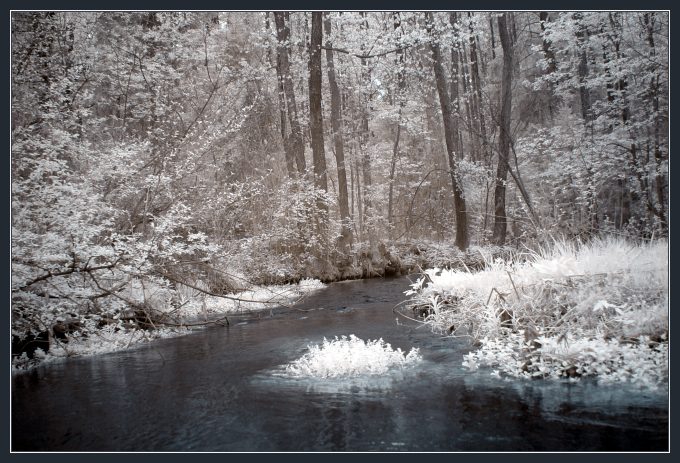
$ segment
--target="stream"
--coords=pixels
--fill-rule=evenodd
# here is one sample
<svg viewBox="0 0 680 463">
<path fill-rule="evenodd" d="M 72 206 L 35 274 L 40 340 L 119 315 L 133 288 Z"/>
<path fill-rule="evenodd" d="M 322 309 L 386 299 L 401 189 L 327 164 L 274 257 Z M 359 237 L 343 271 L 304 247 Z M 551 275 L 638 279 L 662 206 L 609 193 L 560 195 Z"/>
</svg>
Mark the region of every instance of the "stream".
<svg viewBox="0 0 680 463">
<path fill-rule="evenodd" d="M 409 283 L 406 278 L 341 281 L 313 294 L 293 308 L 268 310 L 250 320 L 234 319 L 229 327 L 210 327 L 185 336 L 163 339 L 131 350 L 49 364 L 12 377 L 12 451 L 539 451 L 601 450 L 614 451 L 664 451 L 668 449 L 668 391 L 647 391 L 620 384 L 600 385 L 586 379 L 577 383 L 499 379 L 486 370 L 468 371 L 460 365 L 470 346 L 465 340 L 435 336 L 427 326 L 397 316 L 392 308 L 403 299 Z M 326 338 L 351 334 L 364 340 L 381 338 L 404 351 L 419 347 L 423 360 L 410 370 L 384 376 L 327 380 L 282 377 L 275 374 L 277 367 L 302 357 L 309 344 L 319 344 Z"/>
</svg>

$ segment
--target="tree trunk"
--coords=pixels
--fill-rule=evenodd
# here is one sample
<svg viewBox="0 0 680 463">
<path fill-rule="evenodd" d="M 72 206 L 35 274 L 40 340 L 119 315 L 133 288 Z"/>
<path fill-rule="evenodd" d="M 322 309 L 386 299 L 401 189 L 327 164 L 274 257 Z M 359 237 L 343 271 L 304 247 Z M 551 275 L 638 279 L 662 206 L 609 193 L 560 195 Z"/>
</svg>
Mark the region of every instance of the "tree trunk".
<svg viewBox="0 0 680 463">
<path fill-rule="evenodd" d="M 505 207 L 505 203 L 507 176 L 509 165 L 512 92 L 513 58 L 513 47 L 510 41 L 510 36 L 507 23 L 508 13 L 503 13 L 498 19 L 498 28 L 500 40 L 503 51 L 502 85 L 501 94 L 501 105 L 499 155 L 494 196 L 495 218 L 494 217 L 493 242 L 501 246 L 505 244 L 507 228 L 507 219 Z"/>
<path fill-rule="evenodd" d="M 283 88 L 287 114 L 290 125 L 291 133 L 289 137 L 289 148 L 294 157 L 297 169 L 300 175 L 304 175 L 306 171 L 306 165 L 304 151 L 304 146 L 301 129 L 297 114 L 297 109 L 292 79 L 290 71 L 290 64 L 289 60 L 290 52 L 290 31 L 286 23 L 288 16 L 288 12 L 274 12 L 278 44 L 277 51 L 277 73 L 280 83 Z"/>
<path fill-rule="evenodd" d="M 581 104 L 581 110 L 582 116 L 585 122 L 588 123 L 592 120 L 591 110 L 590 112 L 591 104 L 590 91 L 586 85 L 588 74 L 587 55 L 585 39 L 587 32 L 586 28 L 582 25 L 578 23 L 576 35 L 580 50 L 580 55 L 579 64 L 577 70 L 580 84 L 579 89 Z M 576 13 L 572 16 L 577 21 L 582 18 L 582 13 Z"/>
<path fill-rule="evenodd" d="M 321 91 L 322 75 L 321 64 L 322 24 L 322 12 L 312 12 L 312 20 L 310 41 L 309 76 L 309 89 L 310 123 L 311 142 L 313 155 L 314 183 L 315 187 L 327 192 L 327 178 L 323 131 L 323 123 L 321 101 L 322 96 Z M 322 201 L 318 201 L 317 204 L 320 210 L 327 211 L 327 205 Z"/>
<path fill-rule="evenodd" d="M 468 134 L 468 141 L 471 145 L 470 154 L 470 158 L 474 160 L 478 159 L 479 148 L 477 142 L 478 140 L 472 129 L 473 111 L 471 107 L 471 94 L 469 90 L 469 74 L 467 52 L 466 47 L 464 42 L 460 42 L 460 47 L 458 51 L 458 62 L 462 73 L 461 77 L 462 89 L 464 97 L 466 129 Z M 463 146 L 462 137 L 461 137 L 461 147 Z"/>
<path fill-rule="evenodd" d="M 665 177 L 662 173 L 662 166 L 664 159 L 661 149 L 660 139 L 661 127 L 661 120 L 659 108 L 659 83 L 660 77 L 658 72 L 655 72 L 650 86 L 650 91 L 652 98 L 652 108 L 654 116 L 654 156 L 656 163 L 656 192 L 660 210 L 660 217 L 664 230 L 668 227 L 665 208 L 666 208 L 666 201 L 664 192 L 667 183 Z M 647 29 L 647 39 L 652 60 L 656 59 L 656 50 L 653 32 L 655 13 L 644 13 L 643 21 Z"/>
<path fill-rule="evenodd" d="M 491 41 L 491 45 L 492 59 L 496 59 L 495 49 L 496 45 L 495 42 L 495 38 L 493 20 L 493 14 L 489 17 L 490 37 Z"/>
<path fill-rule="evenodd" d="M 393 202 L 395 173 L 396 169 L 396 163 L 398 156 L 400 136 L 401 134 L 401 114 L 402 108 L 400 108 L 398 112 L 398 120 L 396 126 L 395 140 L 393 146 L 392 158 L 390 167 L 389 182 L 388 205 L 388 219 L 389 231 L 391 235 L 394 226 L 394 214 L 393 210 L 394 206 Z"/>
<path fill-rule="evenodd" d="M 404 59 L 403 50 L 398 50 L 395 60 L 395 64 L 398 68 L 397 77 L 396 100 L 399 106 L 397 121 L 395 131 L 395 137 L 390 168 L 389 181 L 388 206 L 388 222 L 390 235 L 394 227 L 394 184 L 397 158 L 399 153 L 399 145 L 401 133 L 401 118 L 403 107 L 405 106 L 404 99 L 405 80 L 404 79 Z M 401 25 L 401 21 L 399 13 L 393 13 L 393 24 L 394 30 L 398 30 Z"/>
<path fill-rule="evenodd" d="M 341 234 L 343 241 L 343 245 L 350 244 L 352 240 L 352 236 L 350 226 L 347 179 L 345 162 L 343 136 L 343 123 L 341 109 L 341 100 L 340 91 L 336 79 L 331 38 L 331 21 L 330 16 L 326 13 L 324 24 L 326 39 L 326 55 L 328 79 L 329 83 L 331 100 L 331 125 L 334 143 L 338 178 L 338 200 L 342 225 L 341 228 Z"/>
<path fill-rule="evenodd" d="M 478 133 L 482 149 L 481 154 L 485 162 L 490 162 L 490 156 L 486 131 L 485 119 L 483 110 L 483 106 L 480 75 L 479 68 L 479 57 L 477 51 L 477 45 L 471 19 L 471 13 L 468 13 L 470 19 L 469 26 L 470 35 L 469 39 L 472 83 L 474 92 L 474 97 L 478 120 L 476 121 Z"/>
<path fill-rule="evenodd" d="M 359 154 L 361 157 L 361 168 L 363 176 L 363 225 L 368 235 L 370 247 L 373 247 L 375 243 L 375 234 L 370 219 L 373 215 L 372 204 L 372 172 L 370 152 L 368 149 L 368 143 L 370 135 L 369 120 L 369 109 L 370 95 L 367 94 L 365 98 L 362 102 L 361 113 L 361 124 L 359 132 Z M 362 82 L 371 82 L 371 75 L 366 58 L 361 58 L 361 68 Z M 362 31 L 368 30 L 368 22 L 364 11 L 361 15 L 364 19 L 361 23 L 360 27 Z M 363 41 L 360 48 L 363 54 L 365 50 Z"/>
<path fill-rule="evenodd" d="M 546 29 L 545 24 L 550 21 L 548 11 L 540 11 L 539 14 L 541 32 L 543 36 L 542 45 L 544 56 L 548 65 L 546 70 L 546 74 L 551 74 L 557 70 L 555 56 L 554 52 L 552 49 L 550 40 L 546 39 L 545 35 Z"/>
<path fill-rule="evenodd" d="M 285 93 L 284 92 L 284 75 L 280 65 L 281 60 L 277 58 L 280 51 L 277 47 L 277 57 L 275 65 L 277 72 L 277 89 L 280 123 L 280 130 L 282 138 L 285 158 L 287 171 L 290 178 L 295 178 L 297 172 L 295 164 L 295 154 L 290 145 L 290 138 L 289 136 Z M 265 24 L 267 31 L 271 28 L 270 24 L 269 13 L 267 13 Z M 268 57 L 271 65 L 273 61 L 271 50 L 268 50 Z"/>
<path fill-rule="evenodd" d="M 454 45 L 451 50 L 451 71 L 450 94 L 450 100 L 452 107 L 452 112 L 454 131 L 453 135 L 454 143 L 454 150 L 458 159 L 462 159 L 462 154 L 460 136 L 458 129 L 460 116 L 459 85 L 459 55 L 457 47 L 457 40 L 458 36 L 457 32 L 454 41 Z M 449 17 L 449 21 L 452 27 L 456 25 L 458 20 L 456 12 L 450 12 Z"/>
<path fill-rule="evenodd" d="M 358 229 L 357 234 L 359 238 L 359 241 L 363 241 L 364 237 L 364 221 L 363 198 L 362 192 L 361 171 L 357 157 L 357 143 L 355 143 L 353 153 L 355 162 L 353 167 L 355 184 L 356 184 L 356 213 Z"/>
<path fill-rule="evenodd" d="M 551 20 L 547 11 L 540 11 L 539 16 L 542 39 L 542 46 L 544 57 L 547 63 L 547 67 L 544 74 L 548 75 L 557 71 L 557 65 L 554 51 L 551 46 L 552 42 L 546 38 L 546 24 Z M 555 83 L 550 81 L 546 97 L 548 109 L 548 114 L 551 120 L 553 119 L 555 111 Z M 539 108 L 539 112 L 543 112 L 543 108 Z"/>
<path fill-rule="evenodd" d="M 433 33 L 433 14 L 427 11 L 426 16 L 428 33 L 433 37 L 430 43 L 430 47 L 432 55 L 434 72 L 443 120 L 447 152 L 451 179 L 454 196 L 454 206 L 456 213 L 456 236 L 455 243 L 458 248 L 465 251 L 469 245 L 468 227 L 467 214 L 463 189 L 462 185 L 458 177 L 457 162 L 455 155 L 454 130 L 452 116 L 451 104 L 445 77 L 442 57 L 438 40 Z"/>
</svg>

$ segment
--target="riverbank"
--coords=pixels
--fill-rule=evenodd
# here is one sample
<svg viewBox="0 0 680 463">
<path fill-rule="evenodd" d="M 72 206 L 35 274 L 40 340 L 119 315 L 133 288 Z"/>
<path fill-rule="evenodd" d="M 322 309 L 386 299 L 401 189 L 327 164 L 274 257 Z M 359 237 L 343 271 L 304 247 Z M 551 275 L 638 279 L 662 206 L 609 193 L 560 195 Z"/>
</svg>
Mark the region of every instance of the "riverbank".
<svg viewBox="0 0 680 463">
<path fill-rule="evenodd" d="M 485 367 L 492 375 L 525 378 L 560 378 L 575 381 L 592 375 L 602 381 L 624 381 L 651 388 L 662 387 L 668 383 L 668 243 L 664 241 L 638 244 L 617 240 L 594 240 L 586 244 L 558 243 L 548 248 L 522 253 L 508 259 L 488 259 L 486 267 L 480 271 L 434 268 L 426 270 L 407 293 L 412 296 L 406 316 L 419 316 L 436 333 L 456 337 L 467 337 L 478 349 L 467 355 L 463 363 L 470 371 Z"/>
<path fill-rule="evenodd" d="M 358 279 L 401 276 L 420 272 L 425 268 L 440 267 L 479 270 L 485 266 L 487 259 L 507 258 L 513 254 L 513 248 L 506 246 L 472 246 L 465 251 L 461 251 L 451 242 L 440 242 L 428 240 L 404 240 L 395 242 L 357 243 L 348 251 L 342 254 L 338 249 L 334 255 L 322 256 L 309 256 L 302 261 L 291 263 L 279 256 L 271 256 L 273 261 L 281 260 L 276 266 L 244 266 L 242 272 L 251 275 L 251 281 L 261 285 L 295 283 L 306 278 L 317 279 L 325 283 Z"/>
<path fill-rule="evenodd" d="M 461 269 L 482 269 L 486 260 L 510 255 L 512 249 L 496 247 L 472 247 L 463 253 L 452 244 L 422 240 L 417 241 L 401 241 L 390 244 L 381 242 L 374 245 L 356 244 L 347 255 L 337 255 L 327 259 L 316 257 L 295 264 L 279 262 L 280 256 L 271 256 L 272 262 L 265 266 L 256 265 L 245 257 L 236 260 L 216 259 L 212 266 L 199 264 L 184 272 L 167 276 L 174 285 L 160 284 L 150 279 L 142 280 L 131 279 L 117 297 L 127 305 L 120 311 L 97 311 L 63 317 L 47 328 L 21 338 L 18 334 L 13 336 L 12 349 L 13 370 L 21 371 L 37 365 L 67 357 L 91 355 L 131 348 L 153 340 L 185 334 L 206 325 L 229 323 L 229 318 L 240 317 L 281 307 L 289 307 L 329 283 L 349 280 L 398 276 L 416 273 L 433 266 Z M 125 275 L 116 275 L 114 271 L 109 277 L 113 285 L 118 278 L 125 279 Z"/>
<path fill-rule="evenodd" d="M 297 283 L 284 285 L 255 285 L 246 290 L 228 293 L 220 296 L 206 294 L 203 290 L 179 284 L 175 288 L 178 298 L 173 304 L 150 306 L 141 314 L 134 312 L 89 326 L 79 325 L 58 338 L 53 334 L 47 338 L 48 342 L 21 354 L 13 357 L 12 369 L 15 373 L 28 370 L 36 366 L 60 360 L 65 358 L 97 355 L 136 347 L 155 340 L 185 335 L 209 325 L 217 324 L 227 326 L 235 320 L 259 312 L 285 306 L 291 306 L 317 291 L 326 287 L 321 281 L 314 279 L 304 279 Z M 158 295 L 159 288 L 147 288 L 148 293 L 156 295 L 156 301 L 146 293 L 140 296 L 147 304 L 165 300 Z"/>
</svg>

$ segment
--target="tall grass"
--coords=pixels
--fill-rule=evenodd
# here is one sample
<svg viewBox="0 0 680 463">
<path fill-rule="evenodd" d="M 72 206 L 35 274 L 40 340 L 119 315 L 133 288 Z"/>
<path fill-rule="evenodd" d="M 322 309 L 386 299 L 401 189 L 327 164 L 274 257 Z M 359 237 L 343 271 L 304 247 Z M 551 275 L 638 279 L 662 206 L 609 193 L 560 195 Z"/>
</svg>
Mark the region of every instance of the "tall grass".
<svg viewBox="0 0 680 463">
<path fill-rule="evenodd" d="M 518 253 L 509 259 L 488 259 L 484 270 L 477 272 L 463 270 L 431 269 L 406 292 L 413 296 L 412 306 L 430 308 L 424 322 L 438 332 L 458 336 L 469 336 L 488 353 L 500 354 L 502 344 L 511 351 L 526 350 L 508 371 L 527 373 L 531 369 L 525 360 L 529 352 L 543 362 L 548 356 L 547 345 L 554 341 L 562 343 L 572 340 L 599 340 L 603 343 L 648 343 L 654 350 L 667 349 L 668 315 L 668 243 L 664 241 L 637 243 L 611 238 L 601 238 L 585 243 L 557 241 L 548 246 Z M 562 373 L 569 371 L 571 377 L 594 372 L 590 369 L 570 370 L 576 363 L 573 355 L 567 359 L 560 357 L 565 363 Z M 483 363 L 494 365 L 502 356 Z M 516 336 L 522 334 L 519 345 Z M 588 363 L 585 355 L 582 363 Z"/>
</svg>

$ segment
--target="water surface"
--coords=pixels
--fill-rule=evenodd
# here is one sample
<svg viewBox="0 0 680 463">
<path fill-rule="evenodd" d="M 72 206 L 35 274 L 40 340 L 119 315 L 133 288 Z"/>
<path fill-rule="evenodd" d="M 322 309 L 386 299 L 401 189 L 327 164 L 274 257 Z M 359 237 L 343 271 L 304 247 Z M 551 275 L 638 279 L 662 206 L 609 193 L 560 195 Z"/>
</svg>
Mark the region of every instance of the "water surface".
<svg viewBox="0 0 680 463">
<path fill-rule="evenodd" d="M 392 310 L 409 284 L 405 278 L 364 280 L 332 284 L 294 308 L 263 313 L 261 319 L 210 328 L 190 335 L 158 341 L 134 350 L 55 363 L 12 378 L 12 451 L 365 451 L 644 450 L 668 450 L 667 393 L 640 390 L 621 385 L 601 386 L 585 381 L 575 384 L 557 382 L 505 380 L 490 376 L 488 369 L 470 373 L 460 365 L 469 348 L 465 342 L 435 336 L 424 326 L 399 317 Z M 319 344 L 325 338 L 351 334 L 365 340 L 380 338 L 405 351 L 418 346 L 424 360 L 414 369 L 381 377 L 327 380 L 282 378 L 273 374 L 278 367 L 302 356 L 310 343 Z"/>
</svg>

